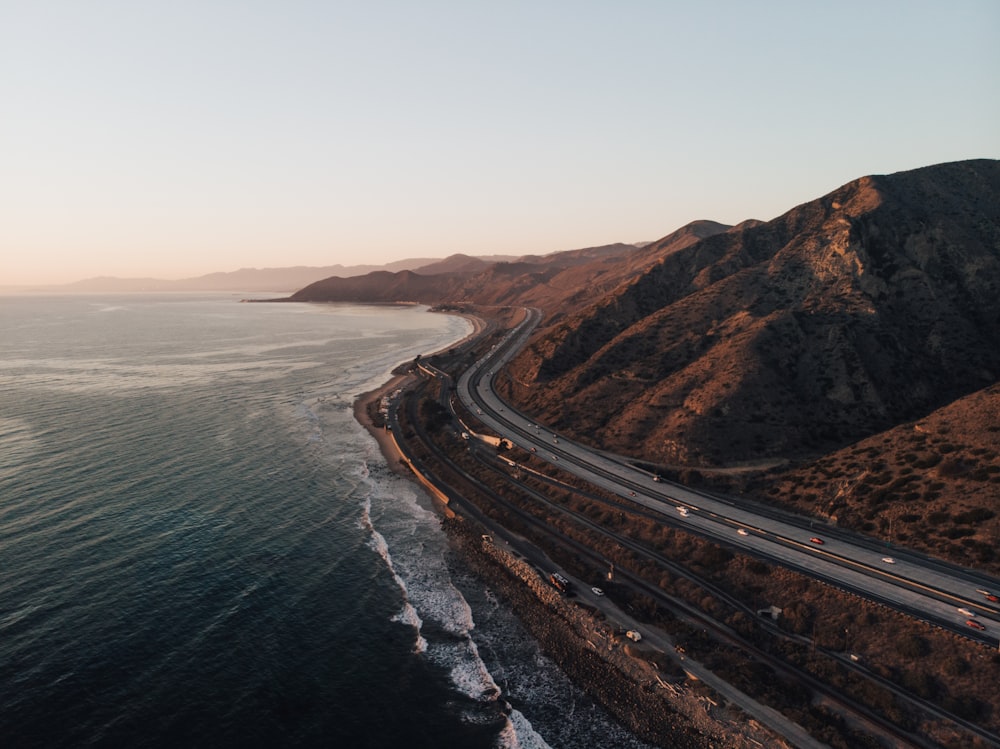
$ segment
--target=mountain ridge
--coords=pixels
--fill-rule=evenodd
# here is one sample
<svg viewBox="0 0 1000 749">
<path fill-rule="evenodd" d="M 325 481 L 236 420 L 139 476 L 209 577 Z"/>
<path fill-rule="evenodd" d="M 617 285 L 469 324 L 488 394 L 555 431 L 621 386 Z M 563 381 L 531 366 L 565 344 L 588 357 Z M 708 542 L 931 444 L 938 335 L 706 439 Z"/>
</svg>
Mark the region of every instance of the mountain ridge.
<svg viewBox="0 0 1000 749">
<path fill-rule="evenodd" d="M 441 258 L 414 257 L 382 264 L 307 266 L 302 265 L 264 268 L 247 267 L 232 271 L 221 271 L 178 279 L 167 279 L 148 277 L 132 277 L 98 276 L 64 284 L 15 286 L 5 287 L 15 291 L 23 289 L 59 292 L 158 292 L 181 291 L 248 291 L 293 292 L 316 281 L 332 276 L 355 277 L 378 271 L 394 272 L 417 269 L 444 262 Z M 503 255 L 490 255 L 474 258 L 485 265 L 514 257 Z"/>
<path fill-rule="evenodd" d="M 856 180 L 767 222 L 744 223 L 666 255 L 626 285 L 575 314 L 539 331 L 511 366 L 506 395 L 563 431 L 650 461 L 710 465 L 777 455 L 792 456 L 829 449 L 914 418 L 995 381 L 1000 369 L 1000 161 L 975 160 Z"/>
</svg>

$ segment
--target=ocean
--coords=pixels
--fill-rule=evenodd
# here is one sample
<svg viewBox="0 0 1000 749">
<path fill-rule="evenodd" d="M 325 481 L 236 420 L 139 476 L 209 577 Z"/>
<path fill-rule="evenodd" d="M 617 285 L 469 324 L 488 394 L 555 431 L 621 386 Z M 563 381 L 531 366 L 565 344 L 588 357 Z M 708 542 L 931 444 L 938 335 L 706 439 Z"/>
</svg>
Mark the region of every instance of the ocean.
<svg viewBox="0 0 1000 749">
<path fill-rule="evenodd" d="M 238 303 L 241 295 L 211 294 L 0 296 L 0 745 L 12 747 L 644 747 L 573 685 L 539 650 L 499 599 L 455 560 L 429 500 L 417 486 L 390 471 L 372 439 L 353 418 L 353 400 L 384 382 L 396 364 L 445 347 L 469 333 L 469 322 L 416 307 Z"/>
</svg>

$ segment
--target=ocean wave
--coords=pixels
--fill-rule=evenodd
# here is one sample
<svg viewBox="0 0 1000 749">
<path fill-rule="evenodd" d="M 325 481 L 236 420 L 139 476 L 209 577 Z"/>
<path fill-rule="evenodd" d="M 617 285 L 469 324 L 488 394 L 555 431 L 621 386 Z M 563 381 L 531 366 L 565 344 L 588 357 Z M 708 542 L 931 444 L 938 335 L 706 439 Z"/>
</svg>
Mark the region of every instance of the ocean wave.
<svg viewBox="0 0 1000 749">
<path fill-rule="evenodd" d="M 402 611 L 393 617 L 392 620 L 406 624 L 410 626 L 418 633 L 414 649 L 415 653 L 422 653 L 426 652 L 428 646 L 427 641 L 420 633 L 421 632 L 422 622 L 414 607 L 409 602 L 405 602 Z"/>
<path fill-rule="evenodd" d="M 25 419 L 0 417 L 0 479 L 14 477 L 22 467 L 28 465 L 39 450 L 39 440 L 32 429 L 31 425 Z"/>
<path fill-rule="evenodd" d="M 531 724 L 523 714 L 516 710 L 512 710 L 508 717 L 507 723 L 497 739 L 497 745 L 502 749 L 550 749 L 549 745 L 534 729 Z"/>
<path fill-rule="evenodd" d="M 380 554 L 389 564 L 404 596 L 404 612 L 396 616 L 403 621 L 407 615 L 419 622 L 419 631 L 425 643 L 423 656 L 448 673 L 451 683 L 460 694 L 478 703 L 491 703 L 503 700 L 502 691 L 481 656 L 473 634 L 475 627 L 472 608 L 452 580 L 446 557 L 448 546 L 437 514 L 421 504 L 430 502 L 418 489 L 392 472 L 375 457 L 367 464 L 373 489 L 365 504 L 364 520 L 371 528 L 373 542 Z M 549 746 L 525 716 L 503 702 L 507 720 L 497 739 L 497 746 L 505 749 L 545 749 Z M 469 712 L 466 719 L 475 720 L 474 714 Z"/>
<path fill-rule="evenodd" d="M 422 635 L 421 631 L 423 623 L 416 609 L 409 601 L 407 586 L 403 580 L 396 572 L 389 549 L 388 544 L 383 536 L 375 529 L 371 519 L 371 497 L 367 496 L 365 500 L 360 521 L 361 527 L 370 534 L 369 545 L 382 558 L 403 595 L 404 603 L 403 609 L 393 617 L 393 621 L 398 621 L 412 627 L 415 632 L 415 639 L 414 652 L 422 653 L 427 650 L 427 642 Z"/>
</svg>

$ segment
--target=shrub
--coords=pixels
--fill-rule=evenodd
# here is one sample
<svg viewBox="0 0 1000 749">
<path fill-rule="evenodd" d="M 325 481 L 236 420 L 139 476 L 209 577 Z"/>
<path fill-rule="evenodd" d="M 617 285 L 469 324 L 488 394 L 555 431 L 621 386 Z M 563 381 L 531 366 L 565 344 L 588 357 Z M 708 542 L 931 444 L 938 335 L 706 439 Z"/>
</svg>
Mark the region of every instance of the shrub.
<svg viewBox="0 0 1000 749">
<path fill-rule="evenodd" d="M 963 658 L 957 655 L 954 655 L 945 661 L 943 667 L 946 674 L 953 676 L 960 676 L 968 672 L 969 668 L 969 663 Z"/>
<path fill-rule="evenodd" d="M 935 696 L 938 690 L 938 685 L 934 678 L 927 673 L 922 671 L 918 672 L 909 671 L 904 673 L 901 680 L 904 687 L 911 692 L 924 699 L 929 699 Z"/>
<path fill-rule="evenodd" d="M 898 654 L 906 658 L 919 658 L 925 656 L 930 653 L 930 648 L 928 643 L 925 638 L 915 634 L 905 634 L 896 639 L 896 650 Z"/>
<path fill-rule="evenodd" d="M 784 608 L 778 622 L 783 624 L 785 628 L 797 634 L 804 634 L 810 631 L 812 623 L 813 611 L 809 605 L 801 601 L 796 602 Z"/>
<path fill-rule="evenodd" d="M 968 468 L 962 459 L 948 459 L 940 464 L 937 468 L 937 472 L 940 477 L 957 477 L 967 472 Z"/>
<path fill-rule="evenodd" d="M 972 509 L 954 516 L 954 521 L 960 524 L 977 523 L 992 519 L 995 515 L 994 511 L 982 507 Z"/>
<path fill-rule="evenodd" d="M 976 531 L 974 528 L 954 527 L 942 532 L 944 536 L 950 539 L 957 539 L 975 535 Z"/>
</svg>

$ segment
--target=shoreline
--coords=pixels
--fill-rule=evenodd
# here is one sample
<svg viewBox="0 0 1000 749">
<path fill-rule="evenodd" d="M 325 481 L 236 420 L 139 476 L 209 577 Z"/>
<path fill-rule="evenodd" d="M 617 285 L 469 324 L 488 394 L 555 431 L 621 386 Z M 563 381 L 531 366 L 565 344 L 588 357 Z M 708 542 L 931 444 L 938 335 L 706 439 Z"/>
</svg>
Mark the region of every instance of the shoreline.
<svg viewBox="0 0 1000 749">
<path fill-rule="evenodd" d="M 381 398 L 403 387 L 414 375 L 401 371 L 407 362 L 402 362 L 393 369 L 388 380 L 379 386 L 356 397 L 353 404 L 353 414 L 356 421 L 369 432 L 379 445 L 380 451 L 392 471 L 411 480 L 415 480 L 413 473 L 401 465 L 400 460 L 403 456 L 396 443 L 394 436 L 388 431 L 376 426 L 373 413 L 377 409 Z M 428 357 L 460 345 L 477 337 L 486 325 L 481 318 L 468 314 L 446 313 L 465 318 L 472 326 L 472 330 L 464 337 L 438 350 L 427 355 Z"/>
<path fill-rule="evenodd" d="M 533 568 L 501 549 L 481 543 L 479 531 L 435 496 L 408 467 L 392 433 L 376 425 L 374 416 L 383 397 L 406 385 L 415 375 L 399 371 L 406 365 L 401 364 L 384 384 L 355 398 L 354 419 L 373 436 L 390 470 L 426 490 L 442 518 L 442 527 L 453 550 L 483 583 L 500 596 L 545 653 L 580 688 L 599 703 L 618 722 L 639 739 L 653 745 L 678 749 L 701 747 L 731 748 L 759 746 L 762 738 L 771 746 L 788 746 L 783 740 L 760 727 L 746 714 L 712 705 L 682 682 L 672 686 L 667 697 L 657 671 L 649 665 L 643 649 L 625 645 L 597 649 L 594 643 L 608 638 L 608 623 L 603 617 L 556 594 Z M 478 325 L 470 337 L 480 332 Z"/>
</svg>

